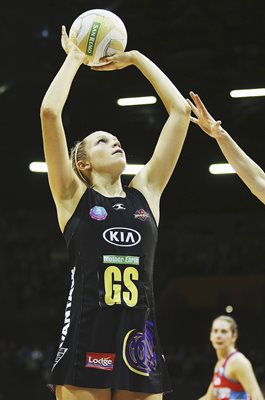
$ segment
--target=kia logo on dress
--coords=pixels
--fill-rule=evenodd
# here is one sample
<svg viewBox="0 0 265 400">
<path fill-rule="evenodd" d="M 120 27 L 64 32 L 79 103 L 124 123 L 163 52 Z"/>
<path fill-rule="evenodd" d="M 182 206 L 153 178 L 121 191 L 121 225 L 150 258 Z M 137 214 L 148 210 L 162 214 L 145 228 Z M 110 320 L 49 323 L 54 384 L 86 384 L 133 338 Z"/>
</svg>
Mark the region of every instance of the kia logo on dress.
<svg viewBox="0 0 265 400">
<path fill-rule="evenodd" d="M 118 227 L 114 227 L 108 229 L 103 232 L 103 238 L 109 243 L 116 246 L 127 247 L 135 246 L 136 245 L 141 241 L 141 237 L 140 233 L 135 230 L 130 228 Z"/>
</svg>

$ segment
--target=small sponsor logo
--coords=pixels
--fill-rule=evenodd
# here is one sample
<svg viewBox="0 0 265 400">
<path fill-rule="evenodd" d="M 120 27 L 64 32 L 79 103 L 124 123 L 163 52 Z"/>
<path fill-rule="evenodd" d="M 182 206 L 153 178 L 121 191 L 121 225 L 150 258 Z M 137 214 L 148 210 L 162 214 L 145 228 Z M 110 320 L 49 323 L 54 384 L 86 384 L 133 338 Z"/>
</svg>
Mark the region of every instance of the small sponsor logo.
<svg viewBox="0 0 265 400">
<path fill-rule="evenodd" d="M 96 220 L 98 221 L 105 220 L 108 214 L 105 208 L 100 206 L 95 206 L 91 208 L 89 213 L 91 218 Z"/>
<path fill-rule="evenodd" d="M 87 352 L 86 355 L 86 362 L 85 367 L 90 368 L 94 368 L 103 370 L 112 371 L 114 366 L 115 357 L 115 353 L 93 353 Z"/>
<path fill-rule="evenodd" d="M 149 213 L 147 213 L 144 209 L 140 209 L 136 211 L 134 215 L 135 218 L 141 220 L 141 221 L 145 221 L 150 216 Z"/>
<path fill-rule="evenodd" d="M 111 255 L 103 255 L 103 263 L 106 264 L 113 264 L 132 265 L 139 265 L 139 256 L 135 256 Z"/>
<path fill-rule="evenodd" d="M 98 22 L 94 22 L 91 29 L 88 39 L 86 53 L 89 55 L 93 55 L 94 49 L 95 44 L 97 35 L 101 24 Z"/>
<path fill-rule="evenodd" d="M 113 205 L 112 208 L 114 208 L 116 211 L 121 210 L 126 210 L 126 206 L 125 208 L 124 204 L 120 203 L 117 203 Z"/>
<path fill-rule="evenodd" d="M 125 247 L 129 247 L 137 245 L 141 240 L 141 236 L 140 233 L 135 230 L 130 228 L 120 227 L 114 227 L 108 229 L 103 232 L 103 236 L 104 240 L 113 245 L 118 246 Z"/>
</svg>

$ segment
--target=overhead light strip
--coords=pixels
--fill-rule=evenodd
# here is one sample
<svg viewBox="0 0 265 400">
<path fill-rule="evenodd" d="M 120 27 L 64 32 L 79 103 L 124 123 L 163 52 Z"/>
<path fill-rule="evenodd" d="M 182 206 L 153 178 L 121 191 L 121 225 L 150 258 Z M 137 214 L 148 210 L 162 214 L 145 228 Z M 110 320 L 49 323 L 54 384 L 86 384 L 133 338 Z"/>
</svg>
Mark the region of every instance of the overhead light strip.
<svg viewBox="0 0 265 400">
<path fill-rule="evenodd" d="M 254 89 L 249 89 L 233 90 L 230 92 L 230 96 L 233 98 L 250 97 L 254 97 L 265 96 L 265 88 L 258 88 Z"/>
<path fill-rule="evenodd" d="M 32 172 L 39 173 L 46 173 L 48 172 L 47 165 L 45 162 L 31 162 L 29 166 L 29 170 Z M 123 173 L 125 175 L 134 175 L 138 173 L 143 167 L 145 165 L 141 164 L 127 164 L 125 169 Z"/>
<path fill-rule="evenodd" d="M 234 169 L 232 168 L 230 164 L 226 163 L 221 163 L 223 164 L 213 164 L 209 166 L 209 171 L 210 173 L 215 175 L 222 174 L 229 174 L 236 173 Z M 44 162 L 34 162 L 30 163 L 29 168 L 31 172 L 40 173 L 47 173 L 47 164 Z M 127 164 L 127 165 L 123 173 L 125 175 L 134 175 L 138 173 L 144 166 L 143 164 Z"/>
<path fill-rule="evenodd" d="M 154 104 L 158 101 L 157 100 L 155 96 L 145 96 L 143 97 L 135 97 L 125 98 L 121 98 L 117 100 L 117 104 L 121 106 L 130 106 L 141 105 Z"/>
<path fill-rule="evenodd" d="M 231 174 L 236 173 L 234 169 L 232 168 L 230 164 L 226 163 L 221 163 L 223 164 L 213 164 L 209 166 L 209 171 L 210 173 L 215 175 L 222 174 Z"/>
<path fill-rule="evenodd" d="M 29 165 L 29 169 L 31 172 L 40 173 L 46 173 L 48 172 L 47 165 L 45 162 L 31 162 Z"/>
<path fill-rule="evenodd" d="M 135 175 L 145 166 L 142 164 L 127 164 L 125 169 L 123 173 L 123 174 L 128 175 Z"/>
</svg>

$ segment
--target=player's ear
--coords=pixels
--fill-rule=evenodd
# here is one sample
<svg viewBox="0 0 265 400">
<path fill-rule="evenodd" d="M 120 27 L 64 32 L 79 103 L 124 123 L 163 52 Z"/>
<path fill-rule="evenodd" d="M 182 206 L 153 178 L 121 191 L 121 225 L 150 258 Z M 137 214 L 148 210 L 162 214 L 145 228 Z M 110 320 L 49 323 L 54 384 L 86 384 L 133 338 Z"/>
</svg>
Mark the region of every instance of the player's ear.
<svg viewBox="0 0 265 400">
<path fill-rule="evenodd" d="M 77 163 L 77 167 L 82 171 L 86 170 L 90 170 L 91 168 L 91 163 L 90 165 L 89 161 L 79 160 Z"/>
</svg>

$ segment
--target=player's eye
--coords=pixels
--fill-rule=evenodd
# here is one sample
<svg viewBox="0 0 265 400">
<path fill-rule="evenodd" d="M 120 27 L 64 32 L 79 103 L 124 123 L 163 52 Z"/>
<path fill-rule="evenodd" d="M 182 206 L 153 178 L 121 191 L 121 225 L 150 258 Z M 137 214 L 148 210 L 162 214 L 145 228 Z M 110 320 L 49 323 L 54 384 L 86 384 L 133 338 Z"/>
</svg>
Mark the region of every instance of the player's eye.
<svg viewBox="0 0 265 400">
<path fill-rule="evenodd" d="M 106 139 L 104 138 L 100 138 L 97 142 L 97 144 L 102 143 L 100 142 L 106 143 Z"/>
</svg>

